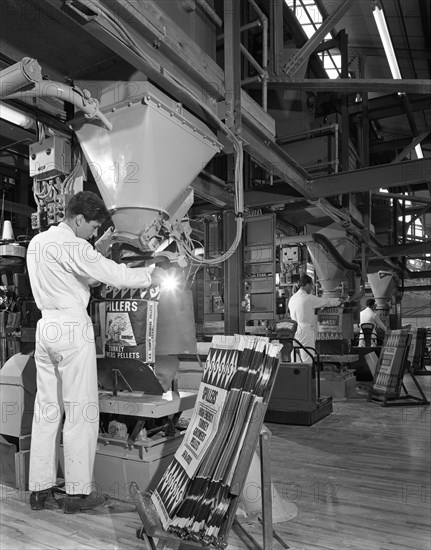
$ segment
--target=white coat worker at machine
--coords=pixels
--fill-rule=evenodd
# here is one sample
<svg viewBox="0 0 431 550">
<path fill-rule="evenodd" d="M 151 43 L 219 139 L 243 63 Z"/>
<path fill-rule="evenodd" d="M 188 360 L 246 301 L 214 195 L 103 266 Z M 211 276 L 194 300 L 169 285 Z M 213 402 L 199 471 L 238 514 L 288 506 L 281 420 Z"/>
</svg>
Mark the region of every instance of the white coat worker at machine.
<svg viewBox="0 0 431 550">
<path fill-rule="evenodd" d="M 90 287 L 101 282 L 117 288 L 147 288 L 161 283 L 164 272 L 161 268 L 131 268 L 106 258 L 96 251 L 87 240 L 93 236 L 109 214 L 102 200 L 93 193 L 84 190 L 71 198 L 67 207 L 64 221 L 33 237 L 27 250 L 27 266 L 33 295 L 43 317 L 37 323 L 35 359 L 37 374 L 37 389 L 31 439 L 29 486 L 31 510 L 41 510 L 57 483 L 57 447 L 64 411 L 65 417 L 63 428 L 65 495 L 64 513 L 76 513 L 103 504 L 105 499 L 93 489 L 93 472 L 99 427 L 98 392 L 96 350 L 92 323 L 86 311 L 90 296 Z"/>
<path fill-rule="evenodd" d="M 370 346 L 374 347 L 377 346 L 377 328 L 381 329 L 381 330 L 386 332 L 387 328 L 376 312 L 376 302 L 374 298 L 370 298 L 366 300 L 366 308 L 360 312 L 360 326 L 361 328 L 359 336 L 358 347 L 365 347 L 366 344 L 362 327 L 363 324 L 372 324 L 373 328 L 371 334 Z"/>
<path fill-rule="evenodd" d="M 295 339 L 299 341 L 304 347 L 311 348 L 315 347 L 317 317 L 315 313 L 315 309 L 319 308 L 339 306 L 343 302 L 343 298 L 331 298 L 319 297 L 311 293 L 313 289 L 313 281 L 311 277 L 303 273 L 298 280 L 299 289 L 290 299 L 288 303 L 291 318 L 298 323 Z M 311 362 L 312 360 L 309 354 L 304 350 L 300 348 L 300 357 L 302 362 Z M 308 350 L 312 353 L 312 350 Z"/>
</svg>

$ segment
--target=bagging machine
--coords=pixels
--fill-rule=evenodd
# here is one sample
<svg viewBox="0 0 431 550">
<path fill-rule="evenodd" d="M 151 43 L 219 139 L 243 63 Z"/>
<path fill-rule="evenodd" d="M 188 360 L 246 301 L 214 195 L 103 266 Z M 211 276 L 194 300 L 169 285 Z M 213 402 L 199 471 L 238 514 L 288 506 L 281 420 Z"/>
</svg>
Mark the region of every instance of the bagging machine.
<svg viewBox="0 0 431 550">
<path fill-rule="evenodd" d="M 180 280 L 192 249 L 191 230 L 186 214 L 193 202 L 193 190 L 189 185 L 209 161 L 222 147 L 210 129 L 178 103 L 147 82 L 122 83 L 118 82 L 99 82 L 91 88 L 97 90 L 97 98 L 92 98 L 88 92 L 53 83 L 54 97 L 70 101 L 80 108 L 69 125 L 74 131 L 73 138 L 46 130 L 40 134 L 38 142 L 30 146 L 30 173 L 33 178 L 37 211 L 32 217 L 33 230 L 43 230 L 63 219 L 66 205 L 71 196 L 82 189 L 89 169 L 112 218 L 112 224 L 95 245 L 102 254 L 132 265 L 148 265 L 162 261 L 169 265 Z M 101 427 L 95 466 L 95 481 L 101 489 L 117 498 L 128 498 L 128 482 L 138 480 L 141 488 L 146 491 L 156 484 L 179 444 L 181 436 L 175 426 L 181 412 L 193 408 L 197 394 L 192 391 L 179 391 L 174 386 L 179 363 L 177 354 L 196 354 L 195 326 L 190 292 L 178 289 L 171 296 L 162 291 L 157 297 L 150 291 L 145 298 L 149 304 L 157 302 L 151 333 L 155 347 L 147 351 L 150 361 L 141 361 L 123 345 L 133 319 L 128 314 L 143 297 L 134 290 L 105 289 L 90 306 L 97 340 Z M 35 374 L 34 361 L 24 360 L 21 354 L 9 358 L 3 367 L 0 380 L 3 402 L 15 400 L 16 388 L 24 385 L 22 372 L 32 379 L 33 403 Z M 2 420 L 3 432 L 13 438 L 15 421 L 10 414 Z M 32 416 L 27 395 L 25 403 L 17 403 L 18 415 L 24 407 L 26 417 Z M 31 427 L 27 421 L 23 435 L 20 422 L 16 437 L 28 436 Z M 16 484 L 25 490 L 27 481 L 22 474 Z M 43 93 L 37 82 L 32 95 Z"/>
<path fill-rule="evenodd" d="M 368 280 L 371 290 L 376 301 L 376 313 L 382 320 L 386 327 L 391 328 L 390 307 L 391 297 L 396 293 L 398 281 L 397 275 L 394 272 L 381 270 L 377 272 L 367 274 Z"/>
<path fill-rule="evenodd" d="M 320 383 L 322 395 L 329 395 L 333 397 L 346 397 L 355 391 L 355 376 L 350 366 L 358 361 L 358 355 L 351 352 L 351 346 L 354 336 L 354 326 L 358 313 L 358 302 L 363 291 L 361 284 L 361 273 L 359 264 L 353 262 L 358 248 L 356 241 L 349 237 L 344 228 L 334 224 L 313 234 L 312 241 L 306 244 L 320 285 L 322 289 L 322 296 L 344 298 L 345 302 L 337 307 L 330 307 L 319 310 L 317 318 L 316 337 L 316 350 L 319 355 L 323 370 Z"/>
</svg>

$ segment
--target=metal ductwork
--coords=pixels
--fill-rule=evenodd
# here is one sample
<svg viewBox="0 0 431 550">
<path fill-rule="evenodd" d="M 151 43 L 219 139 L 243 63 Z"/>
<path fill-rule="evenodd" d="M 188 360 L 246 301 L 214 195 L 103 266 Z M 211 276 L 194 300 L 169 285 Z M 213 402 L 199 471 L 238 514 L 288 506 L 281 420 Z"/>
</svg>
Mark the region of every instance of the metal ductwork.
<svg viewBox="0 0 431 550">
<path fill-rule="evenodd" d="M 393 272 L 383 271 L 379 271 L 374 273 L 367 273 L 368 281 L 374 297 L 376 301 L 376 312 L 381 318 L 384 323 L 389 327 L 389 313 L 391 297 L 396 288 L 398 279 L 396 274 Z"/>
<path fill-rule="evenodd" d="M 342 286 L 346 281 L 346 271 L 351 270 L 360 273 L 360 266 L 352 261 L 356 254 L 358 248 L 356 243 L 352 239 L 348 238 L 344 230 L 339 229 L 334 225 L 312 235 L 313 241 L 306 244 L 320 284 L 323 290 L 323 295 L 330 297 L 336 297 L 341 295 Z"/>
</svg>

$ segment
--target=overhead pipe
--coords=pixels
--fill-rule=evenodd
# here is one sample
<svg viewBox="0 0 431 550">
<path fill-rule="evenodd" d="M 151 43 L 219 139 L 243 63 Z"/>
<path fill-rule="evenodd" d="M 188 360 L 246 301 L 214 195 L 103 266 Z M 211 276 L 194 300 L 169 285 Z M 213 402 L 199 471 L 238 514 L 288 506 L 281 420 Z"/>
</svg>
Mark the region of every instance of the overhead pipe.
<svg viewBox="0 0 431 550">
<path fill-rule="evenodd" d="M 80 90 L 55 81 L 43 81 L 36 82 L 33 89 L 20 92 L 11 93 L 7 95 L 7 99 L 21 99 L 29 97 L 46 97 L 53 98 L 73 104 L 85 114 L 86 118 L 99 118 L 108 130 L 112 130 L 112 125 L 99 109 L 99 103 L 97 99 L 91 97 L 91 94 L 86 90 Z"/>
<path fill-rule="evenodd" d="M 245 47 L 242 43 L 240 46 L 241 51 L 246 58 L 255 69 L 259 72 L 262 79 L 263 80 L 265 71 Z"/>
<path fill-rule="evenodd" d="M 242 80 L 241 81 L 241 85 L 243 86 L 257 82 L 262 82 L 262 76 L 260 75 L 254 75 L 256 76 L 246 78 Z"/>
<path fill-rule="evenodd" d="M 22 60 L 1 71 L 0 76 L 1 87 L 0 90 L 0 99 L 3 99 L 20 89 L 32 83 L 42 81 L 42 76 L 41 67 L 35 59 L 24 57 Z"/>
<path fill-rule="evenodd" d="M 222 22 L 221 18 L 217 15 L 213 7 L 205 0 L 196 0 L 196 2 L 208 16 L 218 27 L 222 27 Z"/>
<path fill-rule="evenodd" d="M 257 27 L 261 27 L 262 25 L 261 20 L 257 19 L 253 21 L 244 25 L 240 26 L 240 31 L 241 33 L 252 29 Z M 220 33 L 222 34 L 217 35 L 217 42 L 222 42 L 224 39 L 224 33 Z"/>
</svg>

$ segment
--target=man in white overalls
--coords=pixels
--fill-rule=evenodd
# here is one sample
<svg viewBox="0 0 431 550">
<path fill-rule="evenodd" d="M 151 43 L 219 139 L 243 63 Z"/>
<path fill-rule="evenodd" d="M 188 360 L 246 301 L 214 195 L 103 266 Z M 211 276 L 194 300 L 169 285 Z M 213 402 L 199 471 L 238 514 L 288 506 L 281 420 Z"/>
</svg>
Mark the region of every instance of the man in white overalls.
<svg viewBox="0 0 431 550">
<path fill-rule="evenodd" d="M 315 308 L 332 307 L 338 306 L 344 301 L 340 298 L 329 298 L 321 297 L 311 294 L 313 287 L 313 281 L 311 277 L 303 273 L 299 279 L 299 289 L 290 299 L 288 303 L 291 318 L 297 322 L 298 327 L 294 337 L 305 347 L 315 348 L 315 338 L 317 317 L 315 313 Z M 300 349 L 301 362 L 311 362 L 312 360 L 309 354 L 305 350 Z"/>
<path fill-rule="evenodd" d="M 27 253 L 27 265 L 33 296 L 43 316 L 37 325 L 35 359 L 37 371 L 37 390 L 31 440 L 29 487 L 31 491 L 30 504 L 33 510 L 41 510 L 56 484 L 57 470 L 57 452 L 64 412 L 65 418 L 63 427 L 64 469 L 66 495 L 64 513 L 74 513 L 103 504 L 104 498 L 93 490 L 93 470 L 99 427 L 98 392 L 96 350 L 92 323 L 87 313 L 91 286 L 100 282 L 119 288 L 145 288 L 161 282 L 163 271 L 159 268 L 129 268 L 106 258 L 96 251 L 87 240 L 93 236 L 109 214 L 102 200 L 94 193 L 83 191 L 73 196 L 68 204 L 64 221 L 35 236 L 30 242 Z"/>
</svg>

